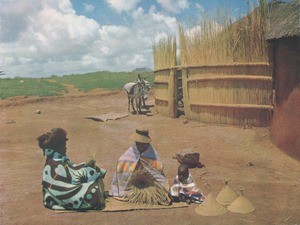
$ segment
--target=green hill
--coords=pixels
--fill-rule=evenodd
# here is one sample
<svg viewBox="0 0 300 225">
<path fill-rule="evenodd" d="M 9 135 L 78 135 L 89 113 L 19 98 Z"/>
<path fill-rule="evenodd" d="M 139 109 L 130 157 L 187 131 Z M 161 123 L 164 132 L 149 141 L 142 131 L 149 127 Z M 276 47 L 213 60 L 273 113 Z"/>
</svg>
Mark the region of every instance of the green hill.
<svg viewBox="0 0 300 225">
<path fill-rule="evenodd" d="M 74 87 L 81 91 L 90 91 L 98 88 L 111 90 L 115 90 L 120 89 L 128 82 L 133 81 L 137 79 L 137 72 L 119 72 L 99 71 L 94 73 L 79 74 L 65 75 L 61 77 L 55 76 L 50 77 L 46 78 L 4 78 L 0 79 L 0 99 L 4 99 L 9 97 L 18 96 L 50 96 L 61 95 L 67 91 L 65 84 L 69 84 L 74 85 Z M 154 79 L 154 73 L 149 71 L 150 72 L 139 72 L 143 77 L 147 77 L 147 79 L 152 86 Z"/>
</svg>

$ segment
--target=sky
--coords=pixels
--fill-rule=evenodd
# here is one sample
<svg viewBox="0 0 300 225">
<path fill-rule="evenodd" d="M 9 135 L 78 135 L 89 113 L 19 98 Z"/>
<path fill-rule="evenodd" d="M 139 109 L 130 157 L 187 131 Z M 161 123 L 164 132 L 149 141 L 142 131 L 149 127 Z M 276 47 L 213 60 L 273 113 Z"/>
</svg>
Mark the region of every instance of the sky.
<svg viewBox="0 0 300 225">
<path fill-rule="evenodd" d="M 124 71 L 128 72 L 143 67 L 153 69 L 152 45 L 160 39 L 169 36 L 176 36 L 178 31 L 178 24 L 190 28 L 205 16 L 217 13 L 217 9 L 226 8 L 230 9 L 233 16 L 246 13 L 248 9 L 247 0 L 111 0 L 0 0 L 0 70 L 6 74 L 2 77 L 45 77 L 56 75 L 79 74 L 98 71 L 110 71 L 115 72 Z"/>
</svg>

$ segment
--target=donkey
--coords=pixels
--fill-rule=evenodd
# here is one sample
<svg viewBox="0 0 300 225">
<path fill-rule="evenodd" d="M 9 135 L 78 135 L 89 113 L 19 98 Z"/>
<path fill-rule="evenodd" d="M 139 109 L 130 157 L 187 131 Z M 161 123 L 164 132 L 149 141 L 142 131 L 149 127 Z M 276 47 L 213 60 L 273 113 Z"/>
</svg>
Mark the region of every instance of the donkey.
<svg viewBox="0 0 300 225">
<path fill-rule="evenodd" d="M 130 82 L 124 85 L 123 88 L 126 92 L 128 97 L 128 112 L 130 112 L 130 103 L 133 109 L 135 113 L 136 112 L 137 112 L 134 107 L 134 102 L 135 100 L 136 108 L 140 114 L 141 112 L 141 103 L 143 103 L 143 107 L 145 108 L 146 107 L 145 100 L 148 98 L 147 93 L 150 88 L 151 88 L 149 83 L 146 79 L 145 81 L 146 78 L 141 78 L 140 74 L 138 74 L 138 78 L 136 81 L 132 82 Z"/>
<path fill-rule="evenodd" d="M 147 77 L 145 78 L 141 78 L 140 74 L 138 74 L 138 80 L 137 78 L 136 83 L 141 82 L 143 84 L 142 87 L 142 98 L 143 108 L 146 108 L 146 104 L 145 102 L 148 98 L 147 92 L 148 92 L 150 88 L 151 90 L 151 87 L 149 83 L 146 79 L 147 79 Z"/>
<path fill-rule="evenodd" d="M 130 82 L 124 85 L 123 88 L 126 91 L 128 99 L 128 112 L 130 112 L 130 104 L 131 104 L 133 111 L 138 113 L 141 114 L 141 106 L 143 97 L 143 93 L 144 93 L 143 89 L 145 85 L 143 81 L 140 81 L 136 82 Z M 134 101 L 135 101 L 136 109 L 135 109 L 134 105 Z"/>
</svg>

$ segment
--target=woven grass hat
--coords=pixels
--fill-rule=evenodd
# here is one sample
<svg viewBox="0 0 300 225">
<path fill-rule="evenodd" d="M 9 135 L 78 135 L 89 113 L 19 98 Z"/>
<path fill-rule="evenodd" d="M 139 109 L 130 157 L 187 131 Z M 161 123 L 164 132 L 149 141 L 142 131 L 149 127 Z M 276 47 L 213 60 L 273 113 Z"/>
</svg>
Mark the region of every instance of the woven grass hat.
<svg viewBox="0 0 300 225">
<path fill-rule="evenodd" d="M 255 211 L 255 208 L 249 200 L 244 196 L 243 195 L 243 190 L 239 190 L 241 191 L 241 195 L 237 198 L 227 207 L 229 211 L 236 213 L 245 214 L 251 213 L 251 212 Z"/>
<path fill-rule="evenodd" d="M 137 128 L 135 131 L 135 133 L 131 134 L 130 137 L 131 140 L 142 143 L 150 143 L 151 141 L 151 139 L 149 135 L 149 130 L 145 128 Z"/>
<path fill-rule="evenodd" d="M 229 180 L 225 180 L 224 183 L 224 185 L 222 189 L 217 196 L 216 200 L 222 205 L 230 205 L 238 196 L 231 188 L 228 183 L 229 183 Z"/>
<path fill-rule="evenodd" d="M 166 192 L 159 182 L 154 179 L 150 173 L 144 170 L 136 170 L 132 175 L 128 183 L 126 188 L 125 188 L 129 195 L 128 200 L 128 202 L 133 203 L 141 203 L 149 205 L 158 205 L 163 203 L 167 203 L 168 198 L 167 200 Z"/>
<path fill-rule="evenodd" d="M 225 214 L 227 210 L 215 200 L 214 196 L 210 193 L 211 194 L 208 194 L 206 198 L 203 202 L 203 203 L 196 207 L 195 209 L 195 213 L 205 216 L 217 216 Z"/>
</svg>

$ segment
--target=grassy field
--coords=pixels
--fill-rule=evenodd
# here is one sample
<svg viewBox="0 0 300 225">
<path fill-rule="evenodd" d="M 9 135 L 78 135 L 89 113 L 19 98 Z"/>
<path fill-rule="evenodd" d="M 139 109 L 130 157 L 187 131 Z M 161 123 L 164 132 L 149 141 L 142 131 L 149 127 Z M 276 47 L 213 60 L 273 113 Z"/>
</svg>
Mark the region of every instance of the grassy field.
<svg viewBox="0 0 300 225">
<path fill-rule="evenodd" d="M 66 89 L 65 84 L 70 84 L 75 86 L 78 90 L 83 91 L 88 91 L 99 88 L 113 90 L 121 89 L 127 82 L 133 81 L 137 79 L 137 73 L 129 72 L 114 72 L 102 71 L 92 73 L 80 74 L 66 75 L 61 77 L 55 76 L 50 77 L 46 78 L 8 78 L 0 79 L 0 99 L 4 99 L 9 97 L 20 96 L 55 96 L 62 95 L 67 92 L 67 87 Z M 152 85 L 154 80 L 154 76 L 153 72 L 144 72 L 140 73 L 143 78 L 147 77 L 148 82 Z"/>
</svg>

